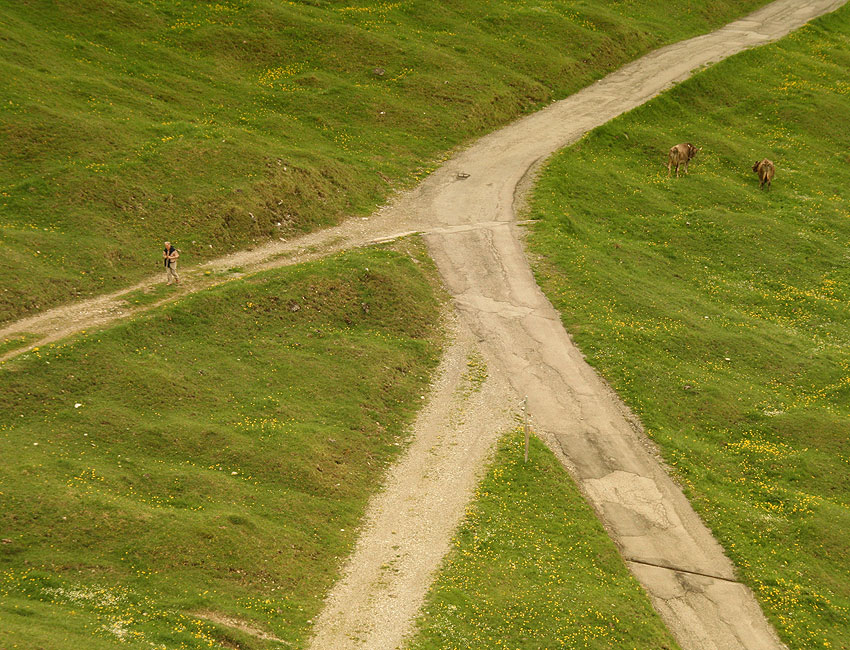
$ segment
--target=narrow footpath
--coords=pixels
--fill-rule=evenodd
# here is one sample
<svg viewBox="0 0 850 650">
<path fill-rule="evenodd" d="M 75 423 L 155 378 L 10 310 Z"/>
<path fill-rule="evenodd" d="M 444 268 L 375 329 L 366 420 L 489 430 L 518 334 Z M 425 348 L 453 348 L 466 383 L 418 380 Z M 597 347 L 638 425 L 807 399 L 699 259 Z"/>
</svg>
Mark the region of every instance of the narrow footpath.
<svg viewBox="0 0 850 650">
<path fill-rule="evenodd" d="M 473 491 L 476 480 L 495 440 L 511 423 L 511 410 L 526 394 L 535 429 L 571 473 L 683 649 L 767 649 L 783 647 L 765 619 L 752 593 L 737 581 L 733 566 L 659 461 L 651 443 L 620 400 L 586 363 L 561 324 L 561 319 L 535 283 L 522 244 L 522 226 L 516 222 L 516 208 L 539 163 L 589 130 L 639 105 L 703 67 L 744 49 L 777 40 L 815 17 L 839 8 L 847 0 L 779 0 L 717 31 L 655 51 L 572 96 L 485 137 L 444 164 L 417 188 L 367 219 L 358 219 L 292 242 L 276 242 L 221 259 L 183 273 L 186 283 L 169 300 L 239 275 L 220 272 L 239 265 L 247 272 L 295 263 L 359 245 L 421 231 L 456 305 L 455 341 L 444 361 L 440 377 L 416 423 L 414 442 L 369 507 L 365 529 L 316 626 L 312 647 L 318 650 L 353 648 L 387 650 L 401 646 Z M 0 339 L 26 333 L 30 343 L 1 357 L 1 361 L 82 330 L 110 323 L 152 306 L 134 308 L 124 298 L 130 291 L 150 288 L 160 280 L 151 280 L 120 292 L 55 309 L 1 328 Z M 463 384 L 464 359 L 482 353 L 490 375 L 483 386 L 459 401 L 457 387 Z"/>
</svg>

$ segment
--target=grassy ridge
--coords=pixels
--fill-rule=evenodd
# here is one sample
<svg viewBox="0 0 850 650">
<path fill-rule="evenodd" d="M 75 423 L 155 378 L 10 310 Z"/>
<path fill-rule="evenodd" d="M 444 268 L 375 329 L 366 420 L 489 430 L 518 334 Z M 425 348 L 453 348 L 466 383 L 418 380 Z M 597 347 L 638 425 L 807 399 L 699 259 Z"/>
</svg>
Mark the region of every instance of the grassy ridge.
<svg viewBox="0 0 850 650">
<path fill-rule="evenodd" d="M 272 0 L 222 0 L 214 3 L 173 0 L 25 0 L 0 6 L 0 176 L 0 322 L 80 296 L 124 285 L 156 270 L 162 239 L 175 240 L 189 263 L 261 240 L 301 232 L 338 221 L 343 215 L 369 212 L 397 187 L 414 183 L 438 157 L 456 145 L 579 88 L 622 63 L 661 44 L 707 30 L 763 4 L 766 0 L 638 1 L 626 2 L 470 0 L 462 3 L 406 2 L 279 2 Z"/>
<path fill-rule="evenodd" d="M 618 551 L 562 466 L 542 442 L 532 437 L 528 464 L 523 463 L 523 435 L 519 430 L 505 437 L 454 540 L 454 547 L 428 596 L 417 634 L 408 647 L 413 650 L 520 648 L 527 650 L 562 648 L 607 650 L 679 648 L 648 601 L 646 594 L 626 569 Z"/>
<path fill-rule="evenodd" d="M 1 367 L 4 397 L 0 410 L 0 617 L 4 647 L 113 647 L 119 639 L 138 648 L 279 647 L 275 644 L 204 619 L 227 615 L 299 647 L 342 559 L 349 553 L 364 505 L 402 446 L 405 426 L 410 422 L 438 356 L 440 344 L 433 267 L 421 247 L 408 241 L 401 253 L 376 248 L 232 282 L 198 294 L 135 321 L 27 354 Z"/>
<path fill-rule="evenodd" d="M 715 532 L 785 641 L 793 648 L 850 648 L 850 307 L 850 163 L 850 131 L 846 127 L 850 96 L 846 73 L 850 60 L 850 10 L 844 8 L 774 45 L 750 51 L 718 65 L 637 110 L 597 130 L 552 160 L 535 193 L 531 215 L 540 219 L 529 237 L 539 280 L 585 354 L 639 415 L 684 484 L 699 512 Z M 668 179 L 664 167 L 667 148 L 683 140 L 702 146 L 688 177 Z M 766 156 L 778 166 L 772 192 L 760 192 L 751 164 Z"/>
</svg>

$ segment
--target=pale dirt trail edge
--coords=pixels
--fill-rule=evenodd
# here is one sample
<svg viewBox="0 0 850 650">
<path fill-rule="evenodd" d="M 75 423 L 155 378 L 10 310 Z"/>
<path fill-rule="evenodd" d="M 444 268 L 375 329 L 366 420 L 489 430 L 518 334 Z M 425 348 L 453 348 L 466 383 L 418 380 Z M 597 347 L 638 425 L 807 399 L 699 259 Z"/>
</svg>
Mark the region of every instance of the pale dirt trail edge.
<svg viewBox="0 0 850 650">
<path fill-rule="evenodd" d="M 586 363 L 561 324 L 560 317 L 536 285 L 522 246 L 522 228 L 515 222 L 515 200 L 539 162 L 593 128 L 645 102 L 698 69 L 747 48 L 774 41 L 813 18 L 840 7 L 847 0 L 780 0 L 715 32 L 657 50 L 562 101 L 479 140 L 447 162 L 416 189 L 371 216 L 290 242 L 276 242 L 210 262 L 183 275 L 193 285 L 179 290 L 178 296 L 224 280 L 202 272 L 242 266 L 248 271 L 287 265 L 347 248 L 420 231 L 456 304 L 454 343 L 449 347 L 430 398 L 415 424 L 412 445 L 390 473 L 384 491 L 369 504 L 364 532 L 316 623 L 312 649 L 321 650 L 398 648 L 405 640 L 494 442 L 511 423 L 510 410 L 526 394 L 536 430 L 569 470 L 675 637 L 685 650 L 783 648 L 748 588 L 738 583 L 732 565 L 662 465 L 652 445 L 621 401 Z M 120 292 L 51 310 L 0 328 L 0 338 L 27 331 L 40 339 L 0 358 L 4 360 L 33 347 L 136 313 L 121 297 L 131 290 L 155 285 L 154 279 Z M 480 352 L 486 359 L 490 377 L 476 391 L 463 390 L 465 359 Z"/>
</svg>

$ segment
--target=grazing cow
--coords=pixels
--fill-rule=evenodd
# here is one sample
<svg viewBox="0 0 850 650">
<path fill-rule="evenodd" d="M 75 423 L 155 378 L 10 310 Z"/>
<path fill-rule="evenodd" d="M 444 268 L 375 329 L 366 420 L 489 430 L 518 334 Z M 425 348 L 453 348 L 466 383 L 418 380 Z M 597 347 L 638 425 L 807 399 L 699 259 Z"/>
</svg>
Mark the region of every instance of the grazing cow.
<svg viewBox="0 0 850 650">
<path fill-rule="evenodd" d="M 672 172 L 672 166 L 675 165 L 677 178 L 679 177 L 679 165 L 684 164 L 685 173 L 688 174 L 688 162 L 702 149 L 696 147 L 690 143 L 684 143 L 676 145 L 670 149 L 668 156 L 668 178 Z"/>
<path fill-rule="evenodd" d="M 761 190 L 766 183 L 768 191 L 775 174 L 775 167 L 772 161 L 765 158 L 755 163 L 752 168 L 758 175 L 760 183 L 760 188 Z"/>
</svg>

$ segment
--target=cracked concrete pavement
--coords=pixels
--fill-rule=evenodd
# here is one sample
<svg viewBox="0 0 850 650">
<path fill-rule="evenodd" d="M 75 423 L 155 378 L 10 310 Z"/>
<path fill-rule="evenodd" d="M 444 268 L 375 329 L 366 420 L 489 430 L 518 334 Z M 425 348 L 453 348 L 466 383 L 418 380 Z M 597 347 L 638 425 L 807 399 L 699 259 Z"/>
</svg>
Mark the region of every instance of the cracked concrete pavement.
<svg viewBox="0 0 850 650">
<path fill-rule="evenodd" d="M 538 162 L 593 128 L 642 103 L 701 68 L 744 49 L 778 39 L 805 22 L 844 4 L 841 0 L 798 2 L 780 0 L 715 32 L 658 50 L 628 65 L 569 98 L 486 137 L 453 159 L 423 185 L 414 207 L 427 216 L 431 230 L 425 237 L 432 255 L 464 321 L 478 337 L 492 369 L 506 377 L 518 395 L 526 395 L 536 429 L 567 466 L 677 640 L 684 648 L 725 650 L 735 648 L 765 649 L 783 647 L 750 590 L 736 581 L 734 567 L 667 472 L 634 417 L 584 360 L 564 329 L 558 315 L 535 282 L 522 246 L 522 228 L 514 222 L 517 190 Z"/>
</svg>

